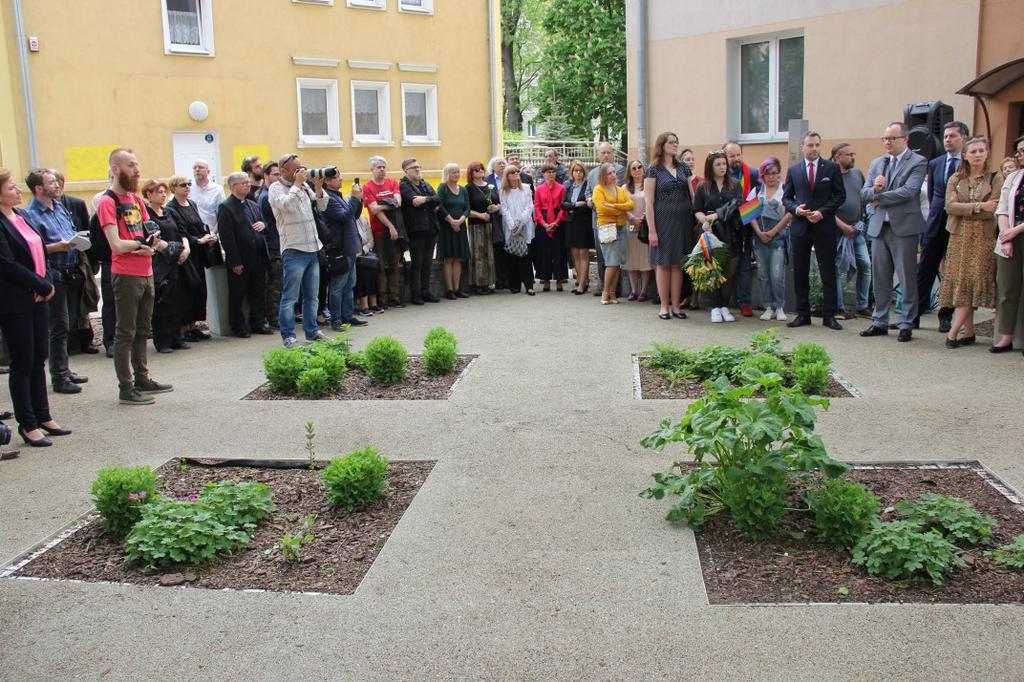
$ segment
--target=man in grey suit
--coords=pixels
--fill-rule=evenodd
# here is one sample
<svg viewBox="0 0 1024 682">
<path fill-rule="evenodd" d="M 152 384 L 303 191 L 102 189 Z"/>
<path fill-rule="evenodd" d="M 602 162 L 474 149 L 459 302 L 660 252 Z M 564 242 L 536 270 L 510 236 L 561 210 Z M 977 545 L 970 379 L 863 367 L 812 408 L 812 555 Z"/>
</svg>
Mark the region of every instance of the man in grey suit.
<svg viewBox="0 0 1024 682">
<path fill-rule="evenodd" d="M 918 262 L 917 255 L 918 237 L 925 229 L 925 221 L 920 209 L 920 192 L 927 170 L 927 160 L 907 148 L 908 129 L 902 122 L 894 122 L 888 126 L 882 139 L 886 153 L 871 162 L 865 183 L 861 191 L 861 199 L 875 208 L 868 225 L 867 236 L 871 239 L 873 283 L 875 302 L 872 325 L 859 334 L 866 337 L 887 335 L 893 288 L 893 275 L 898 276 L 903 291 L 902 312 L 898 322 L 899 331 L 898 342 L 909 342 L 912 338 L 912 328 L 918 312 L 918 299 L 916 283 Z"/>
</svg>

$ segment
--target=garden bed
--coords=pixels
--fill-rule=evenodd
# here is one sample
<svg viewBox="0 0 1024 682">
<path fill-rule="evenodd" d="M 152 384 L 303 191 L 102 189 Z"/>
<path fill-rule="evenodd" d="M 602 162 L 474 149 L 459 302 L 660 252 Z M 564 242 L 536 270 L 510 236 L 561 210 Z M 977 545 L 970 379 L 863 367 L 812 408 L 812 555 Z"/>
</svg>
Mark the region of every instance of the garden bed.
<svg viewBox="0 0 1024 682">
<path fill-rule="evenodd" d="M 102 522 L 95 513 L 86 516 L 68 531 L 28 553 L 0 572 L 1 576 L 159 585 L 187 585 L 212 589 L 249 589 L 347 594 L 354 592 L 432 469 L 434 461 L 390 462 L 388 494 L 353 512 L 331 506 L 324 494 L 320 469 L 230 466 L 230 460 L 204 460 L 183 468 L 176 459 L 157 469 L 158 493 L 183 500 L 199 492 L 205 483 L 228 480 L 261 482 L 270 486 L 277 509 L 258 525 L 249 543 L 236 553 L 207 564 L 146 574 L 135 564 L 127 563 L 121 542 L 103 530 Z M 313 516 L 312 540 L 301 545 L 301 558 L 293 564 L 285 560 L 277 543 L 282 534 L 302 529 L 307 515 Z M 227 462 L 229 466 L 211 466 L 218 461 Z"/>
<path fill-rule="evenodd" d="M 863 568 L 852 565 L 849 554 L 813 540 L 810 514 L 793 514 L 786 516 L 778 539 L 755 542 L 739 532 L 724 513 L 711 517 L 695 536 L 710 604 L 760 604 L 841 602 L 875 603 L 892 602 L 925 603 L 1024 604 L 1024 572 L 1001 566 L 985 555 L 986 546 L 971 547 L 962 554 L 968 566 L 949 570 L 941 587 L 926 581 L 893 581 L 869 575 Z M 998 523 L 992 533 L 991 547 L 1005 544 L 1024 531 L 1024 512 L 1018 495 L 977 462 L 932 465 L 894 464 L 856 467 L 843 476 L 863 484 L 880 499 L 883 508 L 926 492 L 950 495 L 968 500 L 983 514 L 993 517 Z"/>
<path fill-rule="evenodd" d="M 456 385 L 477 355 L 458 355 L 454 371 L 446 374 L 432 375 L 427 372 L 419 356 L 409 356 L 407 370 L 407 378 L 401 382 L 374 384 L 364 370 L 354 367 L 348 370 L 339 388 L 317 400 L 447 400 Z M 263 384 L 242 398 L 245 400 L 308 400 L 295 391 L 281 394 L 273 392 L 268 384 Z"/>
</svg>

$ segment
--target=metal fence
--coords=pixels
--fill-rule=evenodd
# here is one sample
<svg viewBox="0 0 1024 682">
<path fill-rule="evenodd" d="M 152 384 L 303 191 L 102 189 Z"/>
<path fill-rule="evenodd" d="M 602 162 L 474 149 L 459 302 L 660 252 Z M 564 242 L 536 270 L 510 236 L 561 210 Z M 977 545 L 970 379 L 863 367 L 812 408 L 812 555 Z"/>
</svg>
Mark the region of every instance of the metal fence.
<svg viewBox="0 0 1024 682">
<path fill-rule="evenodd" d="M 549 148 L 555 149 L 559 156 L 559 160 L 566 166 L 573 160 L 579 160 L 588 168 L 597 164 L 596 143 L 592 140 L 553 140 L 530 139 L 526 140 L 504 140 L 504 157 L 513 154 L 518 154 L 524 166 L 539 167 L 543 162 L 545 151 Z M 614 160 L 619 163 L 625 164 L 627 160 L 626 153 L 619 149 L 613 142 Z"/>
</svg>

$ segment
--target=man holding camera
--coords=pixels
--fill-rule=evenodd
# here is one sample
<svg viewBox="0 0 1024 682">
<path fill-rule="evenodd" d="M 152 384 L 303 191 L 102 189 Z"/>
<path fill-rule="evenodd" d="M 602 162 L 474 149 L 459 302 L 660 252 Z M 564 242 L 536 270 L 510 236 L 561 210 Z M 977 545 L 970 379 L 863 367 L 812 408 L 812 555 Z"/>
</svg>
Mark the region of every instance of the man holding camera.
<svg viewBox="0 0 1024 682">
<path fill-rule="evenodd" d="M 404 308 L 400 300 L 399 271 L 401 255 L 396 247 L 399 236 L 397 228 L 387 215 L 389 211 L 402 206 L 399 184 L 387 176 L 387 162 L 382 156 L 373 156 L 369 162 L 372 177 L 363 188 L 363 202 L 370 214 L 370 225 L 374 240 L 374 250 L 380 259 L 379 280 L 379 291 L 389 307 Z"/>
<path fill-rule="evenodd" d="M 29 172 L 25 182 L 34 196 L 27 210 L 45 230 L 45 247 L 49 274 L 54 286 L 54 295 L 49 304 L 50 343 L 49 350 L 50 373 L 53 390 L 58 393 L 75 394 L 82 392 L 79 384 L 87 383 L 88 378 L 70 371 L 68 355 L 68 335 L 77 327 L 85 278 L 80 267 L 81 255 L 72 242 L 78 232 L 71 215 L 59 200 L 60 193 L 59 184 L 53 172 L 47 169 L 37 169 Z"/>
<path fill-rule="evenodd" d="M 328 262 L 328 274 L 329 279 L 328 295 L 332 330 L 341 331 L 343 323 L 353 326 L 365 326 L 367 322 L 355 317 L 354 289 L 356 282 L 356 257 L 361 253 L 362 245 L 356 222 L 362 210 L 362 190 L 358 184 L 353 185 L 350 198 L 346 200 L 341 194 L 342 178 L 337 168 L 333 167 L 324 170 L 324 184 L 328 198 L 327 208 L 322 215 L 329 235 L 329 241 L 325 246 Z"/>
<path fill-rule="evenodd" d="M 413 305 L 423 305 L 424 301 L 436 303 L 440 300 L 432 294 L 430 289 L 431 271 L 438 234 L 437 210 L 439 205 L 439 200 L 434 189 L 422 178 L 420 162 L 413 158 L 403 161 L 402 168 L 405 174 L 400 183 L 403 218 L 409 235 L 411 259 L 410 286 Z"/>
<path fill-rule="evenodd" d="M 109 161 L 112 180 L 111 187 L 98 201 L 97 210 L 98 221 L 110 246 L 112 283 L 116 315 L 116 329 L 114 339 L 114 364 L 119 386 L 120 404 L 133 405 L 153 404 L 154 400 L 151 394 L 171 391 L 173 386 L 152 380 L 147 369 L 147 347 L 155 298 L 152 263 L 153 253 L 164 251 L 168 245 L 159 238 L 159 228 L 147 231 L 145 223 L 150 219 L 145 205 L 137 193 L 142 172 L 136 157 L 130 149 L 118 148 L 110 152 Z"/>
<path fill-rule="evenodd" d="M 284 347 L 291 348 L 297 344 L 295 333 L 295 305 L 302 291 L 302 324 L 307 342 L 329 338 L 317 327 L 317 312 L 319 300 L 319 252 L 322 247 L 313 210 L 314 203 L 318 211 L 323 212 L 327 206 L 328 198 L 323 189 L 323 175 L 312 177 L 312 191 L 306 184 L 309 174 L 296 154 L 287 154 L 277 163 L 281 174 L 280 180 L 269 187 L 269 202 L 279 231 L 282 262 L 282 294 L 279 309 L 279 325 Z"/>
<path fill-rule="evenodd" d="M 249 176 L 242 172 L 235 172 L 228 176 L 229 197 L 218 206 L 217 219 L 221 243 L 224 248 L 228 283 L 228 305 L 229 319 L 234 335 L 241 338 L 249 338 L 250 331 L 260 334 L 273 334 L 267 323 L 264 312 L 266 277 L 269 261 L 267 246 L 262 235 L 265 229 L 257 204 L 248 198 L 250 186 Z M 249 310 L 248 323 L 243 313 L 243 301 L 248 303 Z"/>
</svg>

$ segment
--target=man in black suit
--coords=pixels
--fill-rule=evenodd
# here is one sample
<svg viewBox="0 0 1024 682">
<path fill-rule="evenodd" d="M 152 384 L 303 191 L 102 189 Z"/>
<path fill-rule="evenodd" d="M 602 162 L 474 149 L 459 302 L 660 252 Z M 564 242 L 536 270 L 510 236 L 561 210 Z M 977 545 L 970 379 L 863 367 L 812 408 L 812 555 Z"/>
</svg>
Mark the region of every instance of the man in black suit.
<svg viewBox="0 0 1024 682">
<path fill-rule="evenodd" d="M 89 232 L 90 215 L 86 202 L 80 198 L 64 193 L 65 178 L 59 170 L 51 169 L 59 185 L 59 200 L 70 213 L 78 232 Z M 94 305 L 89 311 L 84 304 L 81 310 L 81 316 L 76 325 L 77 334 L 73 339 L 70 334 L 68 341 L 70 351 L 78 350 L 87 354 L 95 354 L 99 351 L 93 344 L 93 332 L 88 313 L 96 309 Z M 94 274 L 100 267 L 92 248 L 82 254 L 85 258 L 88 270 Z M 98 298 L 98 292 L 94 281 L 91 285 L 88 279 L 86 283 L 87 293 L 86 298 Z"/>
<path fill-rule="evenodd" d="M 932 289 L 948 246 L 949 234 L 946 229 L 947 215 L 945 208 L 945 196 L 948 179 L 961 166 L 963 145 L 969 136 L 969 128 L 962 122 L 954 121 L 944 125 L 943 140 L 946 153 L 929 161 L 926 175 L 929 186 L 929 213 L 923 238 L 916 283 L 918 290 L 918 309 L 926 311 L 930 308 Z M 939 332 L 949 333 L 953 312 L 953 308 L 940 308 L 938 312 Z M 914 328 L 919 327 L 920 315 L 914 320 Z"/>
<path fill-rule="evenodd" d="M 250 329 L 257 334 L 273 334 L 265 318 L 265 291 L 267 271 L 269 260 L 266 243 L 261 233 L 265 228 L 259 208 L 256 203 L 247 198 L 251 186 L 247 173 L 235 172 L 228 177 L 228 185 L 231 195 L 218 206 L 217 223 L 228 272 L 228 297 L 229 319 L 234 335 L 244 338 L 250 337 Z M 249 308 L 249 320 L 247 325 L 242 307 L 243 301 L 247 301 Z"/>
<path fill-rule="evenodd" d="M 821 135 L 812 131 L 805 134 L 802 142 L 803 162 L 788 169 L 784 190 L 783 203 L 787 211 L 793 215 L 790 232 L 797 310 L 796 318 L 788 323 L 789 328 L 810 325 L 809 279 L 810 255 L 813 246 L 821 275 L 823 296 L 822 306 L 824 326 L 834 330 L 843 329 L 836 319 L 836 275 L 835 260 L 837 244 L 837 227 L 835 221 L 835 211 L 845 202 L 845 191 L 841 170 L 837 164 L 819 157 Z"/>
</svg>

